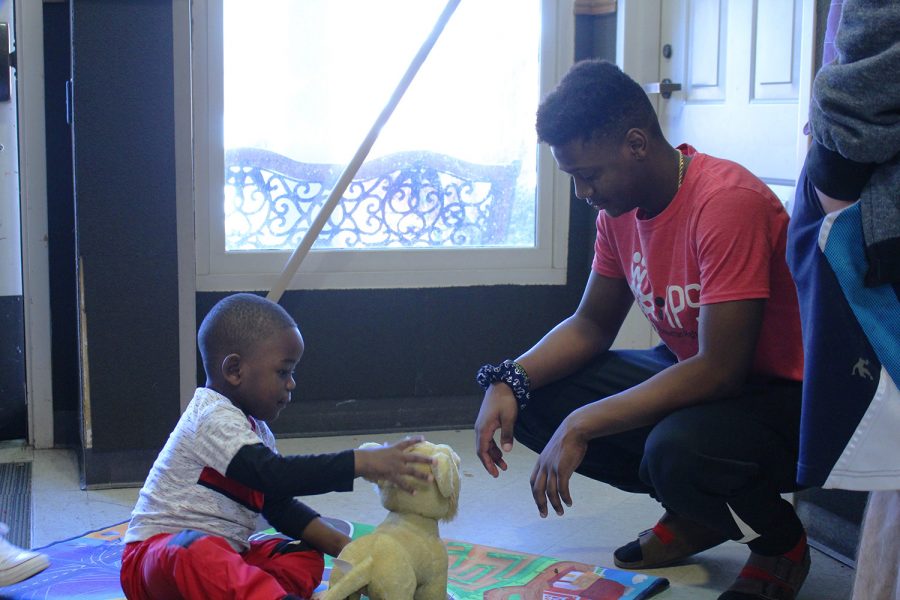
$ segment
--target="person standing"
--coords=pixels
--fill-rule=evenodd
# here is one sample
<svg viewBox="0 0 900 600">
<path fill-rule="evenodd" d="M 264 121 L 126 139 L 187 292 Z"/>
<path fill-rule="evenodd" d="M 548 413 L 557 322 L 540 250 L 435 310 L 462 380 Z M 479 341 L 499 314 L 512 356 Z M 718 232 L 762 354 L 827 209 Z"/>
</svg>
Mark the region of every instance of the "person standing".
<svg viewBox="0 0 900 600">
<path fill-rule="evenodd" d="M 900 599 L 900 459 L 900 395 L 896 383 L 900 377 L 900 145 L 900 3 L 887 0 L 846 0 L 832 3 L 826 39 L 834 38 L 834 60 L 824 59 L 813 85 L 809 122 L 813 140 L 797 188 L 788 241 L 788 261 L 798 288 L 806 360 L 798 477 L 802 485 L 870 492 L 861 533 L 853 598 L 860 600 Z"/>
</svg>

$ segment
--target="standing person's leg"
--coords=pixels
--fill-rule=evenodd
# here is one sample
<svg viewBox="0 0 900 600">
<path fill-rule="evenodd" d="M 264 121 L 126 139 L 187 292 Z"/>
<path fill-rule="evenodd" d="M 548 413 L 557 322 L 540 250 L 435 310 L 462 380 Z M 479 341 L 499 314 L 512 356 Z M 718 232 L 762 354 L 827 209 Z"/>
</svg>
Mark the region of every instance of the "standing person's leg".
<svg viewBox="0 0 900 600">
<path fill-rule="evenodd" d="M 853 600 L 870 600 L 875 599 L 900 600 L 900 521 L 900 490 L 871 491 L 867 504 L 858 553 L 853 595 Z"/>
<path fill-rule="evenodd" d="M 649 350 L 626 350 L 605 352 L 587 366 L 565 378 L 531 392 L 531 399 L 527 405 L 519 410 L 514 432 L 515 439 L 539 454 L 546 445 L 562 421 L 575 410 L 592 402 L 618 393 L 641 383 L 676 362 L 674 355 L 664 345 Z M 625 491 L 640 493 L 652 493 L 652 488 L 640 480 L 638 473 L 646 438 L 651 429 L 647 427 L 591 441 L 584 459 L 577 472 L 590 478 L 607 483 Z"/>
<path fill-rule="evenodd" d="M 9 586 L 29 578 L 49 567 L 49 558 L 44 554 L 20 548 L 9 542 L 5 537 L 8 532 L 8 526 L 0 521 L 0 587 Z"/>
<path fill-rule="evenodd" d="M 301 540 L 296 540 L 280 534 L 273 534 L 252 541 L 250 549 L 243 554 L 244 560 L 249 564 L 264 570 L 275 578 L 285 590 L 302 598 L 308 598 L 321 582 L 324 571 L 324 555 Z"/>
<path fill-rule="evenodd" d="M 793 598 L 809 570 L 809 557 L 803 527 L 791 505 L 780 494 L 798 489 L 795 482 L 798 446 L 801 387 L 798 382 L 775 382 L 747 385 L 739 396 L 677 411 L 657 424 L 648 438 L 640 476 L 655 489 L 657 497 L 669 511 L 698 522 L 735 540 L 747 543 L 751 550 L 751 558 L 732 588 L 719 598 L 723 600 L 737 600 L 763 597 L 768 593 L 787 599 Z M 617 551 L 631 547 L 633 557 L 637 541 Z"/>
<path fill-rule="evenodd" d="M 123 554 L 120 581 L 128 600 L 152 600 L 158 598 L 203 598 L 209 600 L 240 598 L 248 600 L 280 600 L 290 596 L 274 577 L 257 567 L 246 563 L 243 557 L 222 538 L 191 530 L 187 530 L 174 534 L 161 534 L 144 541 L 127 544 Z"/>
</svg>

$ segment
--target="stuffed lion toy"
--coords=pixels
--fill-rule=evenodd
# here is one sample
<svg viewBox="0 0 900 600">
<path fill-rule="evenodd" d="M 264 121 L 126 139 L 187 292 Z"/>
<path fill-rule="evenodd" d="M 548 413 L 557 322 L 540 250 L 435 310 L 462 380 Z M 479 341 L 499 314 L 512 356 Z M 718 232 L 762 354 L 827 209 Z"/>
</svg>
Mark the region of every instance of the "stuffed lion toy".
<svg viewBox="0 0 900 600">
<path fill-rule="evenodd" d="M 417 490 L 414 496 L 386 482 L 377 482 L 381 503 L 390 512 L 371 534 L 355 539 L 344 548 L 334 563 L 324 600 L 360 599 L 362 593 L 372 600 L 447 600 L 448 554 L 439 534 L 438 521 L 450 521 L 456 516 L 460 489 L 459 457 L 448 445 L 419 442 L 405 451 L 434 456 L 433 465 L 422 464 L 419 468 L 432 470 L 433 482 L 417 480 Z M 378 444 L 363 444 L 363 448 Z"/>
</svg>

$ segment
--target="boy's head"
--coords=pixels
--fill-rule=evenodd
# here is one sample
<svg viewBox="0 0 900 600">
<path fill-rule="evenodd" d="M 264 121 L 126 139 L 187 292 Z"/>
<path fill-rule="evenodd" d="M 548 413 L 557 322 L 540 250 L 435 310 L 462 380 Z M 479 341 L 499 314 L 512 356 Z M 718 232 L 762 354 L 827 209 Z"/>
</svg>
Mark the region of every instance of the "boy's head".
<svg viewBox="0 0 900 600">
<path fill-rule="evenodd" d="M 246 413 L 262 420 L 272 421 L 290 401 L 290 394 L 295 386 L 293 372 L 303 353 L 304 345 L 295 321 L 281 306 L 262 297 L 246 293 L 241 293 L 226 297 L 213 306 L 200 325 L 198 336 L 198 343 L 206 375 L 206 386 L 223 394 Z"/>
</svg>

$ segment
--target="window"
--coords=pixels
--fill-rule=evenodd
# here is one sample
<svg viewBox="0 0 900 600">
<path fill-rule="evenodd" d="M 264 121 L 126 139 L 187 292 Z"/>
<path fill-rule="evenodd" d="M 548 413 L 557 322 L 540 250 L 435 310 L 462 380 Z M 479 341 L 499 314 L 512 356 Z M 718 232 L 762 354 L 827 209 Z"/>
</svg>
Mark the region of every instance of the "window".
<svg viewBox="0 0 900 600">
<path fill-rule="evenodd" d="M 537 146 L 533 124 L 536 105 L 569 66 L 572 50 L 572 3 L 549 0 L 482 0 L 461 2 L 301 266 L 291 288 L 416 287 L 508 283 L 564 283 L 569 186 L 545 148 Z M 194 0 L 192 33 L 197 270 L 199 290 L 266 289 L 280 273 L 444 8 L 445 0 Z"/>
</svg>

